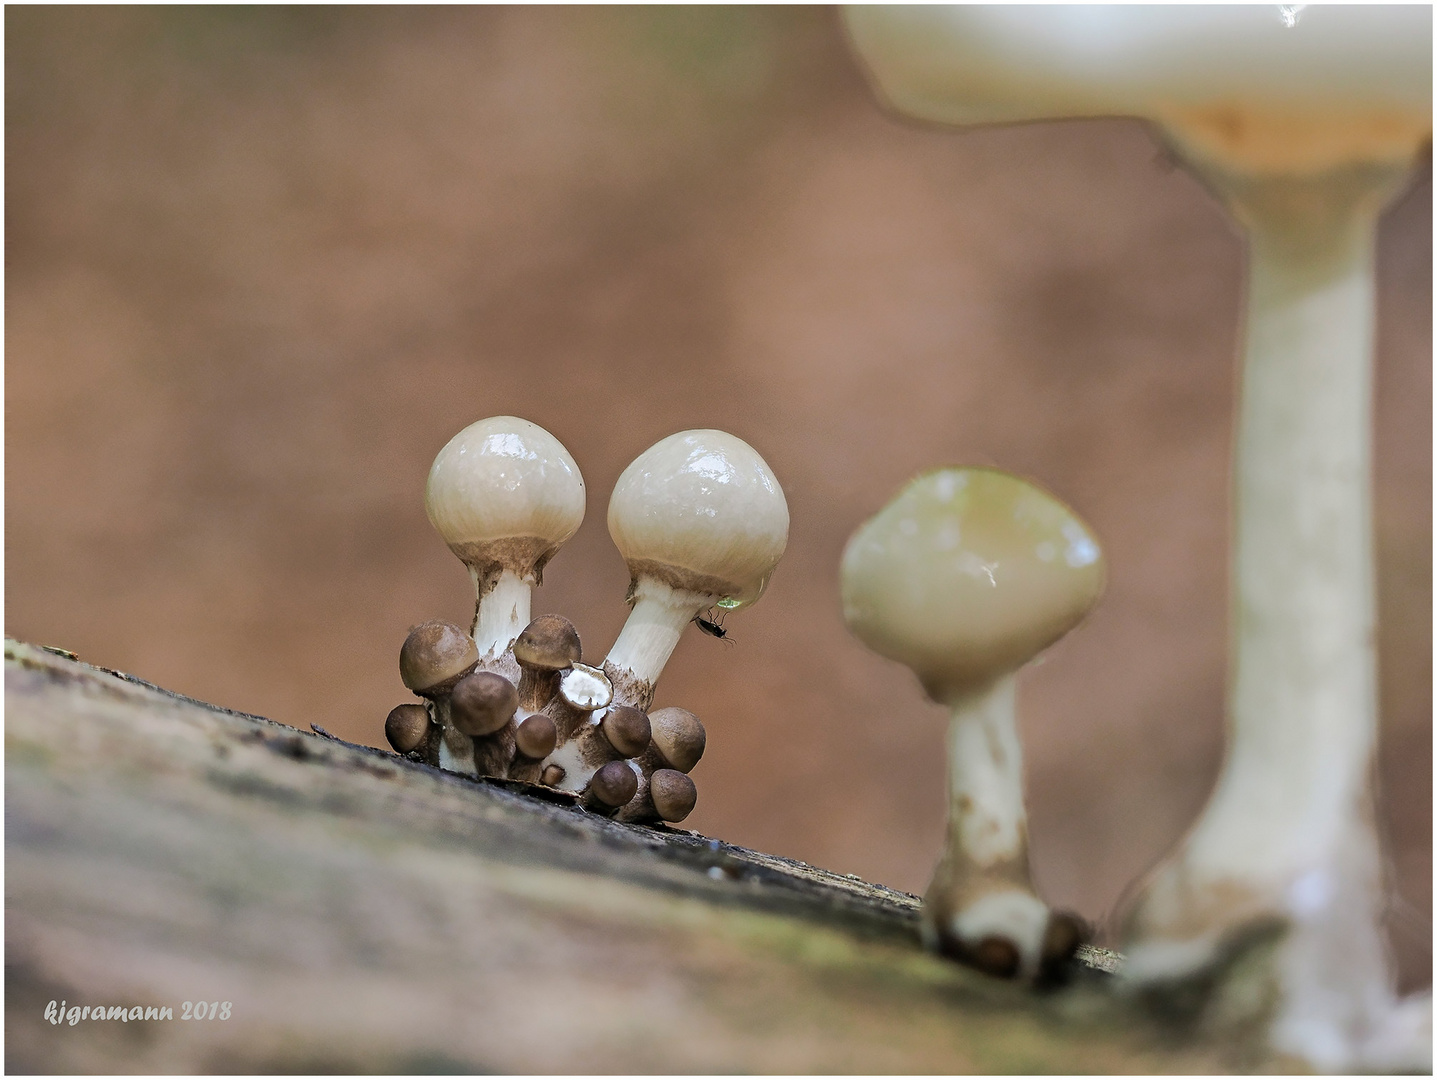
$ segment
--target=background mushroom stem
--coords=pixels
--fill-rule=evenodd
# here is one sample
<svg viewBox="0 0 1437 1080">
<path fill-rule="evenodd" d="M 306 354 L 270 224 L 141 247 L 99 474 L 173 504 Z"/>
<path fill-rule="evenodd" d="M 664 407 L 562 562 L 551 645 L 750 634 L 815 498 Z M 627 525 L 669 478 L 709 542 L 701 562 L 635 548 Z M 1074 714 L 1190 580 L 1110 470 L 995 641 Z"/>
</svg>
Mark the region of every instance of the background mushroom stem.
<svg viewBox="0 0 1437 1080">
<path fill-rule="evenodd" d="M 979 689 L 966 688 L 941 695 L 951 712 L 948 740 L 948 760 L 950 791 L 949 826 L 950 856 L 956 844 L 966 862 L 981 872 L 1016 860 L 1026 867 L 1026 816 L 1022 795 L 1022 753 L 1016 726 L 1016 674 L 1008 674 Z"/>
<path fill-rule="evenodd" d="M 500 655 L 509 647 L 531 621 L 532 585 L 511 569 L 502 570 L 491 586 L 481 580 L 478 571 L 471 567 L 470 571 L 476 590 L 476 606 L 472 634 L 481 658 L 491 659 Z"/>
<path fill-rule="evenodd" d="M 633 608 L 603 665 L 614 683 L 616 700 L 645 710 L 652 702 L 653 689 L 684 630 L 697 614 L 714 605 L 720 597 L 677 588 L 649 577 L 639 577 L 633 589 Z"/>
<path fill-rule="evenodd" d="M 1370 780 L 1378 729 L 1370 450 L 1375 309 L 1374 257 L 1376 216 L 1409 171 L 1404 164 L 1351 166 L 1314 177 L 1234 178 L 1198 163 L 1195 170 L 1222 196 L 1249 233 L 1249 278 L 1235 463 L 1236 538 L 1232 578 L 1233 668 L 1228 715 L 1228 753 L 1213 796 L 1179 851 L 1148 880 L 1130 922 L 1131 977 L 1141 982 L 1179 975 L 1215 961 L 1244 938 L 1243 927 L 1276 918 L 1289 927 L 1275 975 L 1281 986 L 1282 1007 L 1273 1027 L 1273 1043 L 1332 1069 L 1367 1059 L 1394 999 L 1380 927 L 1383 886 Z M 1345 1033 L 1329 1055 L 1312 1032 Z"/>
</svg>

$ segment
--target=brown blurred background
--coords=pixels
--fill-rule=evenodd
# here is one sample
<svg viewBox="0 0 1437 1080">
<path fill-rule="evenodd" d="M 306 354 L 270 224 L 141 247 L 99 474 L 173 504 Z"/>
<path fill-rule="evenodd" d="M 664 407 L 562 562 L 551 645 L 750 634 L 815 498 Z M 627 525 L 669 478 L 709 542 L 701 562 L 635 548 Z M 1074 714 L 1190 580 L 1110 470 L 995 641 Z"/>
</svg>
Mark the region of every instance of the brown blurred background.
<svg viewBox="0 0 1437 1080">
<path fill-rule="evenodd" d="M 1221 211 L 1134 121 L 1079 122 L 956 133 L 907 126 L 880 113 L 847 52 L 833 11 L 823 8 L 6 9 L 6 631 L 222 705 L 380 745 L 385 712 L 406 697 L 395 664 L 407 627 L 430 616 L 466 621 L 473 604 L 465 571 L 428 526 L 421 494 L 431 458 L 457 429 L 488 414 L 515 413 L 549 428 L 580 462 L 591 494 L 586 525 L 551 565 L 534 610 L 567 613 L 596 663 L 622 625 L 627 574 L 603 526 L 608 493 L 625 464 L 661 436 L 689 427 L 725 427 L 756 446 L 782 480 L 793 517 L 789 551 L 762 603 L 728 621 L 733 647 L 690 632 L 667 668 L 657 702 L 693 708 L 711 732 L 691 828 L 915 892 L 923 889 L 944 828 L 943 718 L 905 670 L 865 652 L 843 629 L 835 573 L 845 537 L 917 470 L 944 462 L 993 463 L 1034 477 L 1081 510 L 1106 543 L 1112 580 L 1097 614 L 1023 677 L 1021 700 L 1036 877 L 1050 899 L 1099 919 L 1199 811 L 1219 765 L 1223 695 L 1228 466 L 1243 249 Z M 1399 896 L 1391 923 L 1407 986 L 1428 982 L 1431 957 L 1431 167 L 1382 225 L 1376 465 L 1383 740 L 1380 792 Z"/>
</svg>

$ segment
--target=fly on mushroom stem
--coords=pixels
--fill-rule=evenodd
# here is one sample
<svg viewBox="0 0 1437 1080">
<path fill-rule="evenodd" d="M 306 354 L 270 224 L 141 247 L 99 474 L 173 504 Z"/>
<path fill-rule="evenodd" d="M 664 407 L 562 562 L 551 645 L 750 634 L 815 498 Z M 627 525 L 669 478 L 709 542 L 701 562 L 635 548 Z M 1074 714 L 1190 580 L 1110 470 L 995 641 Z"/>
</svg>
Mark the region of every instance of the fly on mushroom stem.
<svg viewBox="0 0 1437 1080">
<path fill-rule="evenodd" d="M 1397 1002 L 1379 921 L 1385 900 L 1370 781 L 1377 731 L 1370 462 L 1375 230 L 1378 212 L 1402 184 L 1432 130 L 1431 5 L 1291 6 L 1176 6 L 1031 8 L 976 6 L 852 8 L 844 14 L 851 37 L 881 94 L 900 111 L 926 120 L 965 124 L 1119 115 L 1147 118 L 1247 230 L 1249 262 L 1237 433 L 1227 756 L 1215 790 L 1198 823 L 1144 885 L 1128 921 L 1124 982 L 1148 994 L 1176 987 L 1195 1009 L 1265 1025 L 1272 1046 L 1328 1070 L 1431 1070 L 1430 999 Z M 1233 959 L 1266 948 L 1262 991 L 1227 982 L 1224 972 L 1251 969 Z"/>
<path fill-rule="evenodd" d="M 646 710 L 652 702 L 655 686 L 684 629 L 701 613 L 714 606 L 733 611 L 759 600 L 786 546 L 789 520 L 784 494 L 771 470 L 755 450 L 739 438 L 718 430 L 690 430 L 667 437 L 645 451 L 622 472 L 609 503 L 608 524 L 611 536 L 630 569 L 632 611 L 603 665 L 615 688 L 617 701 Z"/>
<path fill-rule="evenodd" d="M 480 666 L 519 682 L 520 672 L 508 649 L 530 621 L 532 588 L 541 582 L 544 566 L 581 525 L 585 508 L 585 488 L 579 469 L 565 448 L 551 434 L 529 421 L 502 415 L 479 421 L 459 432 L 440 451 L 431 467 L 426 488 L 426 511 L 436 530 L 469 570 L 475 588 L 476 604 L 472 634 L 480 655 Z"/>
<path fill-rule="evenodd" d="M 1015 718 L 1016 671 L 1080 622 L 1101 594 L 1105 579 L 1102 554 L 1088 527 L 1057 499 L 1026 481 L 993 469 L 945 468 L 920 476 L 850 538 L 841 568 L 844 614 L 851 631 L 873 650 L 912 668 L 930 698 L 950 710 L 948 749 L 950 800 L 946 849 L 925 896 L 922 926 L 928 946 L 997 976 L 1040 979 L 1065 963 L 1078 946 L 1072 916 L 1051 913 L 1034 891 L 1029 874 L 1021 754 Z"/>
</svg>

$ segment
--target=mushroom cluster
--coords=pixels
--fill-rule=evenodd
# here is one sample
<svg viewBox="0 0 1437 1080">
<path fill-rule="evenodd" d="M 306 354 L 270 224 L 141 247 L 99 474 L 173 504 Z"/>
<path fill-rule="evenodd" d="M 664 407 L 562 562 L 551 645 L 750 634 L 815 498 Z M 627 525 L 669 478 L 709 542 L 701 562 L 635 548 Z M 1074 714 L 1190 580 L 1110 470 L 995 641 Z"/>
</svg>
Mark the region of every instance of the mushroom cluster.
<svg viewBox="0 0 1437 1080">
<path fill-rule="evenodd" d="M 1380 926 L 1384 886 L 1371 780 L 1377 729 L 1370 457 L 1375 235 L 1378 213 L 1404 183 L 1432 130 L 1432 9 L 1430 5 L 1118 6 L 960 6 L 851 7 L 844 15 L 850 37 L 879 95 L 909 117 L 960 125 L 1119 115 L 1141 117 L 1244 226 L 1248 239 L 1248 276 L 1234 473 L 1232 635 L 1227 754 L 1215 791 L 1191 832 L 1139 888 L 1125 928 L 1125 986 L 1194 1011 L 1203 1024 L 1261 1026 L 1271 1046 L 1327 1070 L 1431 1069 L 1431 997 L 1398 1001 Z"/>
<path fill-rule="evenodd" d="M 526 420 L 502 415 L 477 422 L 457 434 L 438 454 L 428 477 L 426 507 L 432 524 L 469 570 L 475 589 L 475 614 L 470 630 L 440 620 L 413 627 L 400 650 L 400 679 L 423 702 L 398 705 L 386 718 L 385 736 L 396 752 L 454 772 L 530 782 L 575 794 L 586 809 L 632 822 L 683 821 L 698 795 L 689 774 L 705 751 L 705 729 L 695 714 L 676 706 L 650 711 L 659 676 L 686 626 L 711 608 L 734 610 L 759 599 L 787 543 L 788 513 L 782 490 L 768 465 L 745 441 L 717 430 L 684 431 L 662 440 L 632 462 L 618 480 L 608 510 L 609 531 L 631 571 L 629 618 L 603 663 L 585 665 L 579 633 L 569 620 L 553 613 L 531 618 L 531 598 L 547 563 L 583 522 L 585 483 L 571 456 L 549 432 Z"/>
</svg>

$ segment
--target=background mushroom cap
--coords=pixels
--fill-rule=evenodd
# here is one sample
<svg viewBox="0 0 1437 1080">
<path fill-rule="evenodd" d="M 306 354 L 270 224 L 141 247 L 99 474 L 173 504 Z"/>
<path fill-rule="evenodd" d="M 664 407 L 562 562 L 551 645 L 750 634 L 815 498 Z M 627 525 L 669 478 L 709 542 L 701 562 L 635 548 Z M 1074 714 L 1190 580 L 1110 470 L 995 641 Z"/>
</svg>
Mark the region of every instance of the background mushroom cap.
<svg viewBox="0 0 1437 1080">
<path fill-rule="evenodd" d="M 912 667 L 932 694 L 979 684 L 1017 668 L 1079 623 L 1098 598 L 1106 581 L 1101 549 L 1084 521 L 1053 495 L 1016 476 L 988 468 L 946 468 L 920 475 L 850 538 L 841 563 L 843 612 L 850 629 L 874 651 Z"/>
<path fill-rule="evenodd" d="M 539 563 L 576 533 L 585 514 L 585 487 L 579 468 L 563 445 L 548 431 L 529 421 L 511 416 L 496 416 L 475 422 L 459 432 L 440 450 L 431 467 L 426 487 L 425 504 L 430 521 L 457 556 L 471 564 L 487 557 L 487 552 L 506 541 L 519 541 L 508 546 L 519 560 Z"/>
<path fill-rule="evenodd" d="M 1431 6 L 1302 6 L 1289 26 L 1276 5 L 1220 6 L 940 6 L 847 7 L 843 20 L 881 95 L 898 111 L 925 119 L 961 125 L 1084 116 L 1131 115 L 1155 119 L 1179 133 L 1186 147 L 1241 171 L 1316 171 L 1355 161 L 1392 161 L 1407 158 L 1431 131 Z"/>
<path fill-rule="evenodd" d="M 607 523 L 612 538 L 634 574 L 647 573 L 675 587 L 725 597 L 725 607 L 741 607 L 758 600 L 785 549 L 789 523 L 788 505 L 776 477 L 760 455 L 742 439 L 719 430 L 701 429 L 676 433 L 656 443 L 632 462 L 619 477 L 610 500 Z"/>
</svg>

